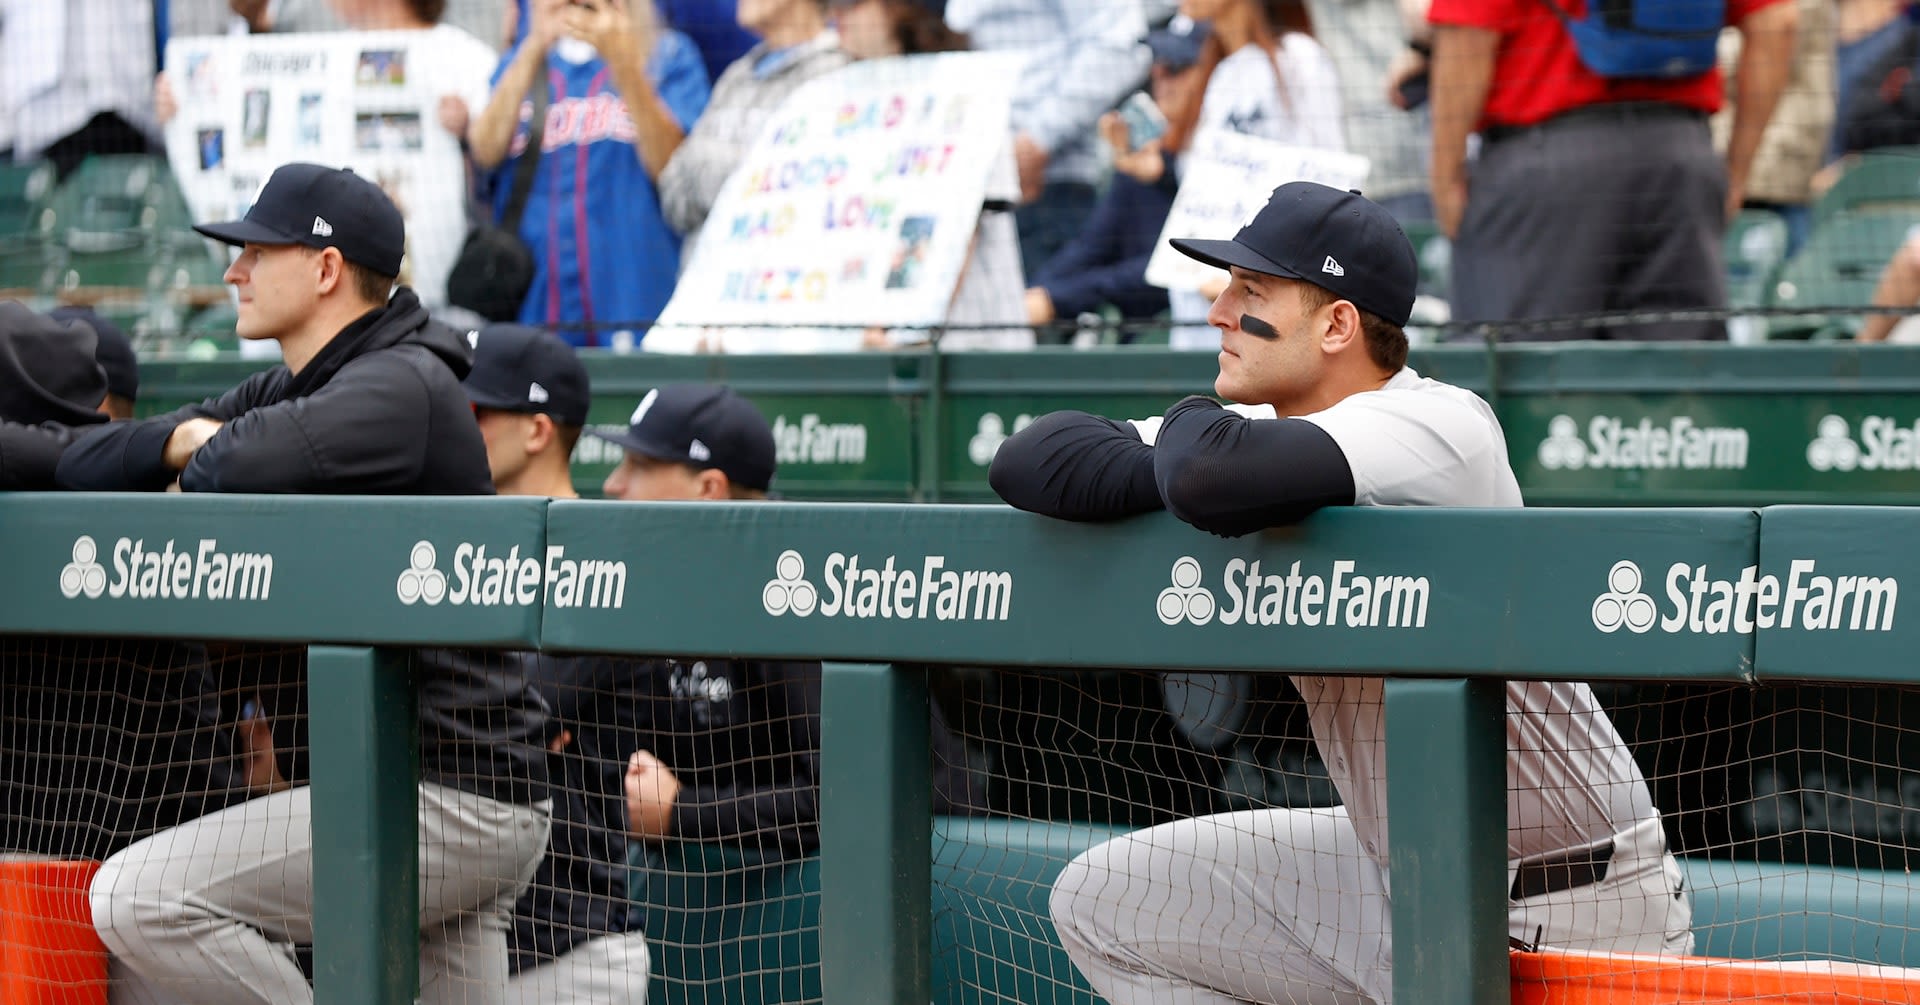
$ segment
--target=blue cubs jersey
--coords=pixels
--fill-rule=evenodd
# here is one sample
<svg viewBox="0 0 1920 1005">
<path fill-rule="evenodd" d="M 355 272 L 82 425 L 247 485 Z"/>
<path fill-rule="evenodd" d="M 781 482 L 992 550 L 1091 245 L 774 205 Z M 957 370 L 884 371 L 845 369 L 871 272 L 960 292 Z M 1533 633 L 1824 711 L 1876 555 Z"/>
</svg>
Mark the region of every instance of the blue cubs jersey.
<svg viewBox="0 0 1920 1005">
<path fill-rule="evenodd" d="M 671 295 L 678 271 L 680 240 L 663 219 L 655 188 L 637 154 L 635 128 L 605 61 L 597 57 L 577 64 L 550 53 L 546 67 L 549 101 L 541 157 L 518 230 L 535 259 L 534 277 L 519 317 L 526 324 L 560 326 L 559 335 L 578 347 L 638 344 Z M 701 56 L 684 34 L 663 30 L 646 71 L 657 93 L 683 129 L 690 129 L 708 102 L 709 86 Z M 517 159 L 525 155 L 532 102 L 523 102 L 520 124 L 508 158 L 494 171 L 495 215 L 504 212 Z M 495 75 L 495 83 L 514 55 L 509 52 Z"/>
</svg>

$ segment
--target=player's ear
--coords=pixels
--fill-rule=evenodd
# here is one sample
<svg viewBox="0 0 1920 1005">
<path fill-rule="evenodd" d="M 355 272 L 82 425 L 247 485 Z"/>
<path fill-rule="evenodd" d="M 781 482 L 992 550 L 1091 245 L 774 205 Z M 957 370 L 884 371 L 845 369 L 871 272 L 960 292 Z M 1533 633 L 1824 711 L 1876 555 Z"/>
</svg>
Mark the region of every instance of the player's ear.
<svg viewBox="0 0 1920 1005">
<path fill-rule="evenodd" d="M 696 473 L 696 490 L 697 498 L 703 501 L 725 501 L 731 499 L 731 484 L 725 473 L 715 468 L 703 468 Z"/>
<path fill-rule="evenodd" d="M 1351 302 L 1344 299 L 1337 299 L 1326 305 L 1318 322 L 1322 325 L 1322 347 L 1329 353 L 1336 353 L 1364 343 L 1364 334 L 1358 310 Z"/>
<path fill-rule="evenodd" d="M 525 451 L 530 456 L 544 450 L 555 441 L 557 429 L 551 417 L 544 413 L 533 413 L 526 427 Z"/>
</svg>

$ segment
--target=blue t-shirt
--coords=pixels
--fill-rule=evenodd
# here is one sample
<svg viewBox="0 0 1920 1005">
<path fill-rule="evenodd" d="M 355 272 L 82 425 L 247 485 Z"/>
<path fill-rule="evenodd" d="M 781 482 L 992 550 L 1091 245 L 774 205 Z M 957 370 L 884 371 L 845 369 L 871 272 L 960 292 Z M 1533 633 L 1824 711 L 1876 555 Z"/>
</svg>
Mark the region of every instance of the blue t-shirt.
<svg viewBox="0 0 1920 1005">
<path fill-rule="evenodd" d="M 597 57 L 578 64 L 550 54 L 547 63 L 549 102 L 541 161 L 518 229 L 536 261 L 533 279 L 519 321 L 537 325 L 576 325 L 557 332 L 574 346 L 637 345 L 670 297 L 678 273 L 680 240 L 663 219 L 654 184 L 639 159 L 632 122 L 605 61 Z M 665 30 L 647 67 L 650 82 L 683 130 L 689 130 L 708 102 L 709 84 L 697 50 L 683 34 Z M 496 169 L 492 187 L 496 215 L 505 211 L 517 157 L 524 155 L 532 104 L 526 101 L 510 157 Z M 496 72 L 495 83 L 514 55 L 510 51 Z"/>
</svg>

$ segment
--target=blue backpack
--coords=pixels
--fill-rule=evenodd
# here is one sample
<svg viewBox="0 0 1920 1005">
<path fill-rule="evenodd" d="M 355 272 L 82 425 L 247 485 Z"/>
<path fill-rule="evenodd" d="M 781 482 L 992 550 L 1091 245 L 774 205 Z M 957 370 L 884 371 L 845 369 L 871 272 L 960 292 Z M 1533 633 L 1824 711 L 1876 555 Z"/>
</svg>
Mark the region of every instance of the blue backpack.
<svg viewBox="0 0 1920 1005">
<path fill-rule="evenodd" d="M 1717 41 L 1726 16 L 1725 0 L 1589 0 L 1586 15 L 1575 19 L 1555 0 L 1543 0 L 1562 21 L 1574 42 L 1581 62 L 1592 72 L 1605 78 L 1640 78 L 1673 79 L 1702 75 L 1715 67 L 1717 56 Z"/>
</svg>

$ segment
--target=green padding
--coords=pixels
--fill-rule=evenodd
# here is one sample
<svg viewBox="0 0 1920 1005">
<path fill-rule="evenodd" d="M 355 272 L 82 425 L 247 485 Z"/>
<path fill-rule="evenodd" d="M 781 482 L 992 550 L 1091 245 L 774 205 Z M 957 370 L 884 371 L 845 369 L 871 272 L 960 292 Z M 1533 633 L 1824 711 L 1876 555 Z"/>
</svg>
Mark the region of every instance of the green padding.
<svg viewBox="0 0 1920 1005">
<path fill-rule="evenodd" d="M 812 1001 L 821 995 L 819 944 L 819 858 L 787 862 L 717 845 L 673 844 L 662 850 L 633 846 L 630 896 L 642 906 L 653 963 L 649 1002 L 727 1005 Z M 1012 1001 L 1081 1005 L 1094 999 L 1059 946 L 1047 914 L 1047 892 L 1062 867 L 1082 850 L 1125 830 L 1098 825 L 950 818 L 934 820 L 933 999 L 943 1005 Z"/>
<path fill-rule="evenodd" d="M 1904 873 L 1700 859 L 1681 860 L 1693 901 L 1696 953 L 1707 956 L 1764 959 L 1837 959 L 1907 967 L 1920 966 L 1920 886 L 1913 876 Z"/>
<path fill-rule="evenodd" d="M 642 906 L 652 963 L 648 1002 L 693 1005 L 731 1005 L 818 1001 L 821 996 L 819 937 L 819 859 L 783 861 L 748 851 L 713 844 L 673 843 L 663 849 L 636 844 L 631 847 L 629 895 Z"/>
<path fill-rule="evenodd" d="M 542 614 L 546 499 L 356 497 L 176 494 L 0 494 L 0 527 L 9 530 L 0 546 L 11 573 L 0 581 L 0 632 L 306 642 L 531 647 L 538 640 Z"/>
<path fill-rule="evenodd" d="M 1086 1005 L 1097 1000 L 1061 948 L 1047 908 L 1050 887 L 1062 868 L 1080 852 L 1127 829 L 1100 825 L 952 818 L 935 820 L 933 882 L 934 941 L 932 985 L 935 1000 L 946 1005 L 981 1005 L 1008 1001 Z"/>
</svg>

